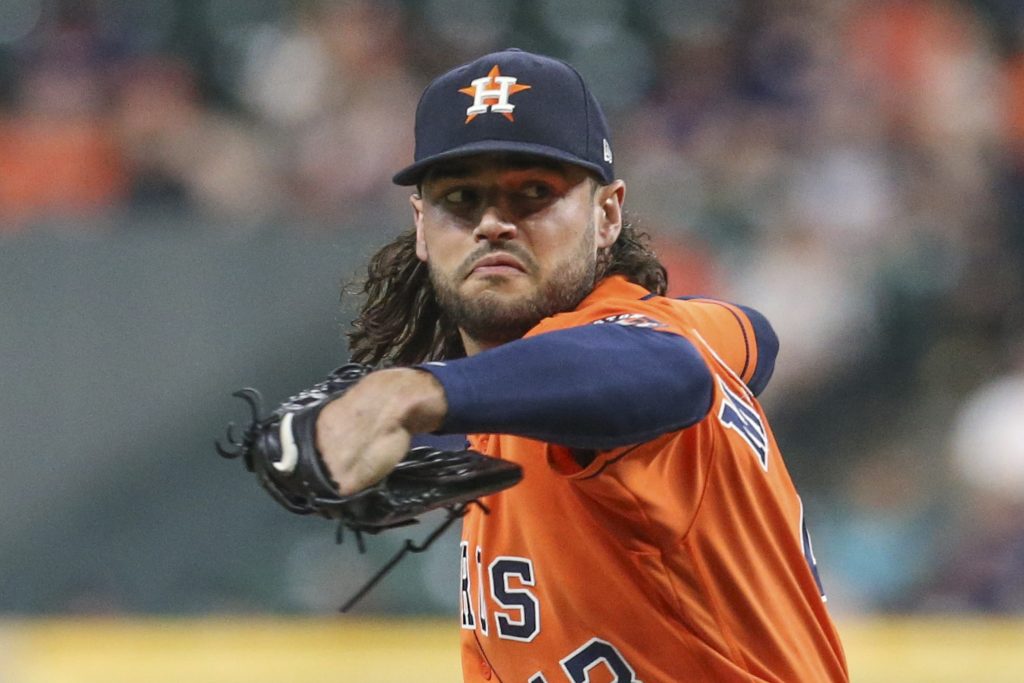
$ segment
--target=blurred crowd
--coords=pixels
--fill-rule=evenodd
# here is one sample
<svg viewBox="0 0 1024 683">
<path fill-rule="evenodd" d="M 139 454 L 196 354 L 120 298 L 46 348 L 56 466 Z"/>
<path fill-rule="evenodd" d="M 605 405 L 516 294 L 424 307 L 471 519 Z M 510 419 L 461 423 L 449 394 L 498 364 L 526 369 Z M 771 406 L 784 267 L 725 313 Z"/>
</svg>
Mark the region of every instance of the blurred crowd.
<svg viewBox="0 0 1024 683">
<path fill-rule="evenodd" d="M 405 194 L 389 178 L 412 157 L 412 110 L 429 77 L 486 51 L 512 45 L 564 57 L 592 82 L 612 121 L 618 175 L 627 179 L 632 220 L 651 235 L 670 272 L 671 291 L 739 300 L 762 310 L 781 333 L 783 350 L 766 402 L 808 507 L 832 602 L 848 610 L 1024 611 L 1024 2 L 1009 0 L 547 0 L 491 2 L 482 0 L 251 0 L 5 0 L 0 7 L 0 237 L 53 229 L 128 230 L 143 225 L 240 233 L 287 229 L 318 235 L 385 228 L 388 235 L 409 224 Z"/>
</svg>

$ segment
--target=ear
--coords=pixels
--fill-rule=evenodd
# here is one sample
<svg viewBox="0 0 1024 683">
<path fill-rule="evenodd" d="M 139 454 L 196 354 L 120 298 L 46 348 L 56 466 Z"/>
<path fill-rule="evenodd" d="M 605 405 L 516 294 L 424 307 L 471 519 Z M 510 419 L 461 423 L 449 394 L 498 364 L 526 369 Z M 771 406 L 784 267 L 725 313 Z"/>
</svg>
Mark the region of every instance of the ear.
<svg viewBox="0 0 1024 683">
<path fill-rule="evenodd" d="M 621 231 L 623 219 L 623 206 L 626 190 L 625 181 L 618 179 L 607 185 L 599 186 L 595 193 L 594 201 L 595 221 L 595 246 L 599 249 L 607 248 L 614 244 Z"/>
<path fill-rule="evenodd" d="M 424 262 L 428 262 L 428 257 L 426 244 L 424 236 L 423 219 L 423 200 L 420 194 L 417 193 L 410 196 L 410 203 L 412 208 L 414 223 L 416 231 L 416 254 L 419 259 Z"/>
</svg>

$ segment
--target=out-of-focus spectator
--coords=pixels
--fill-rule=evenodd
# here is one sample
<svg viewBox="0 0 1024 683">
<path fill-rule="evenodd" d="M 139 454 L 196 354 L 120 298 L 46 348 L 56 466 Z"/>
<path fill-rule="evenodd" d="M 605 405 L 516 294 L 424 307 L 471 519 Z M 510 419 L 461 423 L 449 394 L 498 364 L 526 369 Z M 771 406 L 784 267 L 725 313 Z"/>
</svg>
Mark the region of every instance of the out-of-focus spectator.
<svg viewBox="0 0 1024 683">
<path fill-rule="evenodd" d="M 389 177 L 413 155 L 410 121 L 419 96 L 419 88 L 408 72 L 406 62 L 403 15 L 397 3 L 355 1 L 313 4 L 299 11 L 293 27 L 267 29 L 252 35 L 241 82 L 241 98 L 262 116 L 275 143 L 283 177 L 292 196 L 294 213 L 336 224 L 339 215 L 359 224 L 362 213 L 387 214 L 396 204 L 400 193 L 392 187 Z"/>
<path fill-rule="evenodd" d="M 220 113 L 202 104 L 192 70 L 178 60 L 154 58 L 133 64 L 122 73 L 115 101 L 114 114 L 121 143 L 132 174 L 130 201 L 139 208 L 178 211 L 191 208 L 214 219 L 246 225 L 257 225 L 279 214 L 283 195 L 276 181 L 273 160 L 265 140 L 241 119 Z"/>
<path fill-rule="evenodd" d="M 19 110 L 13 115 L 0 118 L 0 231 L 20 230 L 37 217 L 61 217 L 89 215 L 104 211 L 121 201 L 126 194 L 129 180 L 115 136 L 108 121 L 101 117 L 96 101 L 100 83 L 93 73 L 83 69 L 70 69 L 54 64 L 38 67 L 23 76 Z"/>
<path fill-rule="evenodd" d="M 887 447 L 870 454 L 855 464 L 837 495 L 824 506 L 815 510 L 813 533 L 818 548 L 828 547 L 828 561 L 824 565 L 827 590 L 835 608 L 849 613 L 892 612 L 906 609 L 915 599 L 920 584 L 934 567 L 942 531 L 943 520 L 935 487 L 936 477 L 929 473 L 929 466 L 913 451 Z"/>
<path fill-rule="evenodd" d="M 957 414 L 951 439 L 955 468 L 964 481 L 975 491 L 1001 500 L 1024 503 L 1024 362 L 1016 372 L 999 376 L 984 384 L 965 400 Z"/>
<path fill-rule="evenodd" d="M 1015 153 L 1023 160 L 1017 163 L 1024 163 L 1024 54 L 1018 54 L 1007 61 L 1005 75 L 1005 119 L 1007 138 L 1011 144 Z"/>
<path fill-rule="evenodd" d="M 849 53 L 852 75 L 865 84 L 883 106 L 889 119 L 899 132 L 953 159 L 966 153 L 968 161 L 975 162 L 970 143 L 980 138 L 991 138 L 996 131 L 998 61 L 991 36 L 977 17 L 965 4 L 948 0 L 873 0 L 853 4 L 848 21 Z"/>
<path fill-rule="evenodd" d="M 0 231 L 20 229 L 40 218 L 64 218 L 101 213 L 124 199 L 128 179 L 107 114 L 107 83 L 105 71 L 112 61 L 109 47 L 97 29 L 96 15 L 88 4 L 69 4 L 56 8 L 49 20 L 23 38 L 21 67 L 14 82 L 9 111 L 0 115 Z M 29 6 L 11 10 L 25 21 L 25 30 L 36 20 Z"/>
<path fill-rule="evenodd" d="M 947 610 L 978 610 L 992 612 L 1021 612 L 1024 608 L 1024 361 L 1014 371 L 997 377 L 980 387 L 963 402 L 954 421 L 950 441 L 953 469 L 963 486 L 956 506 L 958 525 L 953 543 L 923 601 L 924 608 Z"/>
<path fill-rule="evenodd" d="M 749 302 L 767 315 L 776 328 L 784 332 L 779 362 L 772 380 L 773 391 L 783 394 L 804 391 L 858 363 L 877 341 L 871 284 L 859 263 L 830 248 L 828 241 L 806 226 L 795 222 L 778 222 L 758 245 L 759 253 L 752 263 L 734 272 L 732 289 L 735 300 Z"/>
</svg>

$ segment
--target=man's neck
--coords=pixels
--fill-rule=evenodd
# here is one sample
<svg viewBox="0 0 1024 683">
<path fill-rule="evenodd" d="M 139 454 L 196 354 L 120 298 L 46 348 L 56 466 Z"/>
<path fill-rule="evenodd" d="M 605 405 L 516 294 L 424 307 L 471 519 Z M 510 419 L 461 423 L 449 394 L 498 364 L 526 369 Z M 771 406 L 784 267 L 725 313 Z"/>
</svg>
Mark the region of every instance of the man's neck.
<svg viewBox="0 0 1024 683">
<path fill-rule="evenodd" d="M 482 342 L 467 335 L 464 331 L 460 330 L 460 335 L 462 339 L 463 345 L 467 356 L 473 356 L 482 351 L 490 349 L 501 344 L 496 342 L 490 343 Z"/>
</svg>

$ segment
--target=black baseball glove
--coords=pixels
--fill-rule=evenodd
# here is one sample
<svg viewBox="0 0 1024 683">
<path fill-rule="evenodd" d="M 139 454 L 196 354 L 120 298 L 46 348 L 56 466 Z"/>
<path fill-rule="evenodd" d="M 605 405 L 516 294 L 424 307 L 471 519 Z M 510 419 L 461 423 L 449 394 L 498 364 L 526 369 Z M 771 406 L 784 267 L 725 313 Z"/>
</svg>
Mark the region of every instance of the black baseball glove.
<svg viewBox="0 0 1024 683">
<path fill-rule="evenodd" d="M 464 515 L 472 503 L 488 511 L 477 499 L 512 486 L 522 479 L 522 469 L 514 463 L 485 456 L 472 450 L 448 451 L 424 447 L 413 448 L 384 479 L 358 493 L 342 496 L 330 476 L 316 447 L 315 428 L 317 417 L 327 403 L 340 396 L 374 368 L 351 363 L 335 370 L 323 381 L 284 402 L 268 416 L 262 417 L 261 396 L 255 389 L 247 388 L 233 393 L 250 404 L 251 420 L 241 437 L 237 438 L 234 424 L 229 424 L 227 434 L 230 450 L 216 441 L 217 453 L 227 458 L 242 458 L 248 470 L 255 473 L 261 485 L 288 511 L 298 514 L 316 514 L 338 521 L 337 541 L 341 542 L 345 528 L 354 531 L 360 552 L 365 550 L 362 534 L 415 523 L 428 511 L 443 507 L 448 517 L 419 544 L 407 539 L 402 547 L 340 610 L 347 611 L 408 553 L 423 552 L 456 520 Z"/>
<path fill-rule="evenodd" d="M 255 473 L 260 483 L 276 501 L 289 511 L 298 514 L 316 514 L 339 521 L 341 525 L 358 532 L 374 532 L 415 522 L 424 513 L 437 508 L 455 509 L 469 502 L 512 486 L 521 480 L 522 469 L 514 463 L 485 456 L 471 450 L 447 451 L 424 447 L 413 448 L 383 480 L 355 494 L 344 496 L 340 494 L 316 448 L 315 431 L 317 416 L 327 403 L 343 394 L 360 379 L 375 369 L 369 366 L 351 363 L 335 370 L 323 381 L 284 402 L 267 417 L 262 417 L 261 396 L 255 389 L 247 388 L 234 393 L 248 402 L 251 410 L 251 420 L 240 440 L 236 437 L 234 425 L 229 425 L 227 436 L 231 451 L 217 442 L 216 449 L 223 457 L 234 458 L 241 456 L 248 470 Z"/>
</svg>

